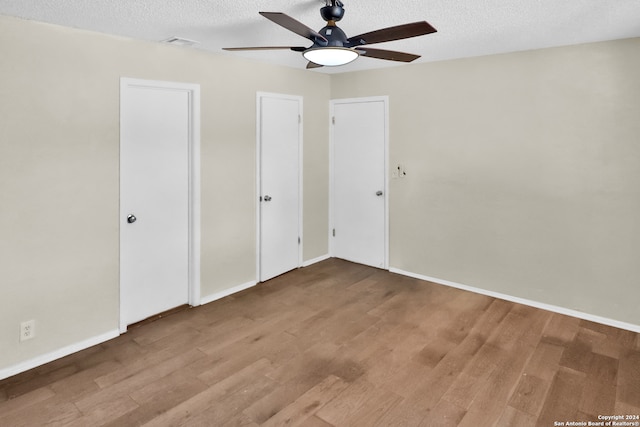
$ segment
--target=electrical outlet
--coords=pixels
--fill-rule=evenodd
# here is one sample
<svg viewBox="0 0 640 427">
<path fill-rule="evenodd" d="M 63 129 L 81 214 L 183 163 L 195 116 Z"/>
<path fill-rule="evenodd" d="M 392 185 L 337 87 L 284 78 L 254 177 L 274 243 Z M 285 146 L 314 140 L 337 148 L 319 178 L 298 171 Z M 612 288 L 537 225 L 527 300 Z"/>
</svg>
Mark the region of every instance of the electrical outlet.
<svg viewBox="0 0 640 427">
<path fill-rule="evenodd" d="M 31 339 L 35 337 L 35 320 L 31 320 L 23 322 L 20 325 L 20 342 L 25 341 Z"/>
</svg>

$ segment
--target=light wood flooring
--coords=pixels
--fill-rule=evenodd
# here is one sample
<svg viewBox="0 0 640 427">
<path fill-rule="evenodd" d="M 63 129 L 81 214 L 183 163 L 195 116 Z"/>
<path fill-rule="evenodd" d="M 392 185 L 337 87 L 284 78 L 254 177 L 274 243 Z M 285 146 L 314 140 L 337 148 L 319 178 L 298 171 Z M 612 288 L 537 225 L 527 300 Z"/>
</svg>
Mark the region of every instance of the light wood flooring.
<svg viewBox="0 0 640 427">
<path fill-rule="evenodd" d="M 554 426 L 557 421 L 597 421 L 597 415 L 640 415 L 640 339 L 638 334 L 476 294 L 449 288 L 336 259 L 332 259 L 289 273 L 238 294 L 201 307 L 187 309 L 133 329 L 118 338 L 0 382 L 0 426 L 181 426 L 351 426 Z"/>
</svg>

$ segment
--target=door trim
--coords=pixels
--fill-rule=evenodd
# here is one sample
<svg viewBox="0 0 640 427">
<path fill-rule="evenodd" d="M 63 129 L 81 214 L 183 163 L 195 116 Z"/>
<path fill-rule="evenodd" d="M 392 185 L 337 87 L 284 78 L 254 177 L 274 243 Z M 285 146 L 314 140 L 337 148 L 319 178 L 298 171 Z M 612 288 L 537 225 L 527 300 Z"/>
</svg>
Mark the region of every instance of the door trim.
<svg viewBox="0 0 640 427">
<path fill-rule="evenodd" d="M 389 201 L 390 197 L 389 190 L 389 96 L 374 96 L 373 97 L 351 98 L 338 99 L 330 100 L 330 105 L 329 126 L 330 130 L 329 161 L 330 186 L 329 193 L 329 228 L 328 232 L 329 248 L 329 252 L 331 257 L 335 256 L 334 245 L 334 240 L 332 234 L 335 225 L 334 220 L 334 197 L 335 193 L 334 170 L 334 132 L 333 119 L 335 116 L 335 106 L 339 104 L 346 104 L 376 102 L 383 102 L 384 106 L 384 191 L 385 194 L 384 206 L 384 269 L 389 270 Z"/>
<path fill-rule="evenodd" d="M 201 123 L 200 112 L 200 84 L 138 79 L 122 77 L 120 81 L 120 106 L 127 98 L 127 88 L 165 89 L 188 92 L 189 98 L 189 119 L 190 123 L 189 138 L 189 178 L 188 182 L 189 190 L 188 238 L 189 242 L 188 253 L 188 303 L 192 306 L 200 306 L 200 297 L 201 233 L 200 150 L 201 137 L 200 132 Z M 120 333 L 126 332 L 127 326 L 122 316 L 122 277 L 120 268 L 119 285 L 120 294 L 119 307 L 119 325 Z M 122 230 L 120 228 L 119 233 L 120 238 L 119 245 L 119 266 L 123 262 L 120 249 Z M 120 132 L 120 152 L 122 152 L 123 136 Z M 119 190 L 120 195 L 123 183 L 120 179 Z M 122 216 L 121 206 L 119 206 L 118 214 Z M 120 115 L 120 124 L 123 119 L 121 108 Z"/>
<path fill-rule="evenodd" d="M 261 129 L 262 124 L 261 115 L 261 99 L 266 97 L 298 101 L 299 113 L 299 117 L 298 138 L 299 142 L 298 159 L 298 233 L 300 240 L 298 247 L 298 268 L 302 265 L 303 249 L 302 251 L 304 241 L 303 234 L 303 124 L 304 120 L 303 111 L 303 97 L 301 96 L 258 91 L 256 94 L 256 190 L 255 198 L 256 204 L 256 283 L 261 283 L 261 203 L 260 198 L 262 193 L 261 180 L 261 168 L 262 152 Z"/>
</svg>

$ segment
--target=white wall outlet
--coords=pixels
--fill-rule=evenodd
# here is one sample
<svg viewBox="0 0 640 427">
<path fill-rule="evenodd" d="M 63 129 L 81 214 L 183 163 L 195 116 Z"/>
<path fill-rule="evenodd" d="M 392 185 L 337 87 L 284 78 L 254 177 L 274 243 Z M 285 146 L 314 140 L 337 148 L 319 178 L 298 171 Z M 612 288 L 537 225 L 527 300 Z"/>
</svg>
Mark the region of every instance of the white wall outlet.
<svg viewBox="0 0 640 427">
<path fill-rule="evenodd" d="M 31 339 L 35 337 L 35 320 L 28 320 L 30 321 L 21 322 L 20 327 L 20 342 L 25 341 Z"/>
</svg>

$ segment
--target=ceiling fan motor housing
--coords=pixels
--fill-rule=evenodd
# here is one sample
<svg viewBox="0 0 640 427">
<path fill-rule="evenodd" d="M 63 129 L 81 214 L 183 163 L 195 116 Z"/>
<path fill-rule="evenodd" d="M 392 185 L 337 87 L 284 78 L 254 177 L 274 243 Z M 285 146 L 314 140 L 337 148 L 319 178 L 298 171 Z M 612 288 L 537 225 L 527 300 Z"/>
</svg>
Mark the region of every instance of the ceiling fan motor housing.
<svg viewBox="0 0 640 427">
<path fill-rule="evenodd" d="M 321 8 L 320 11 L 322 18 L 329 24 L 319 31 L 320 34 L 325 37 L 328 42 L 327 44 L 323 43 L 314 43 L 321 46 L 344 47 L 346 44 L 348 39 L 345 33 L 334 24 L 338 21 L 341 20 L 345 12 L 342 2 L 335 0 L 327 1 L 327 6 Z"/>
<path fill-rule="evenodd" d="M 320 34 L 325 37 L 328 42 L 326 45 L 323 42 L 322 46 L 327 47 L 327 46 L 338 47 L 346 47 L 348 39 L 346 35 L 341 29 L 334 25 L 328 25 L 319 31 Z"/>
</svg>

